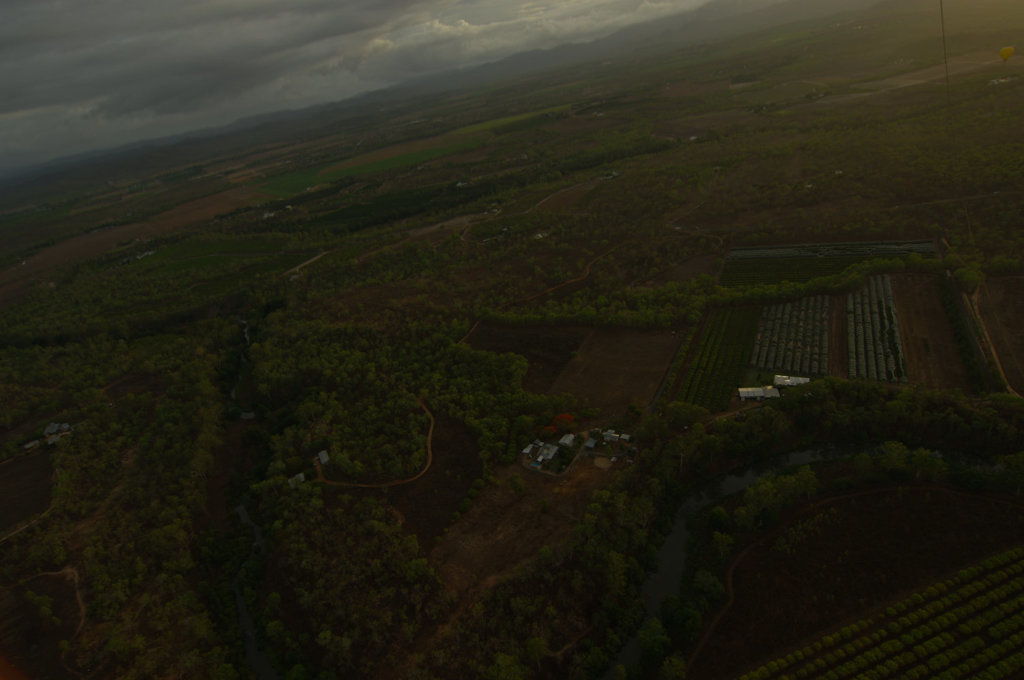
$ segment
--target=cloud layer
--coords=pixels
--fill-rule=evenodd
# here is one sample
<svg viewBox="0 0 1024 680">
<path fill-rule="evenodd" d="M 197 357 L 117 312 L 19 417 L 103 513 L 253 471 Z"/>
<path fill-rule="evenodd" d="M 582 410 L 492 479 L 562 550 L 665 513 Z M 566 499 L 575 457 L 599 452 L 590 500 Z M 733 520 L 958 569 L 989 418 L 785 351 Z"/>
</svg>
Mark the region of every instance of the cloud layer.
<svg viewBox="0 0 1024 680">
<path fill-rule="evenodd" d="M 0 26 L 0 157 L 10 166 L 231 121 L 244 116 L 331 101 L 451 67 L 481 63 L 525 50 L 596 38 L 630 24 L 686 10 L 705 0 L 196 0 L 171 3 L 142 0 L 4 0 L 4 20 Z"/>
</svg>

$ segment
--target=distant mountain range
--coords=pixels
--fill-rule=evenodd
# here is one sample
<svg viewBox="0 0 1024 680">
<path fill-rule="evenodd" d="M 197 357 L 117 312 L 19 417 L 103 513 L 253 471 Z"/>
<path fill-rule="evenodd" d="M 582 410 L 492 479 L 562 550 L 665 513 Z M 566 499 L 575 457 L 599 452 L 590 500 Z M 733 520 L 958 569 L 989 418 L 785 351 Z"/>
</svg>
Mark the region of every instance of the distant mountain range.
<svg viewBox="0 0 1024 680">
<path fill-rule="evenodd" d="M 72 155 L 39 165 L 0 173 L 0 202 L 22 192 L 37 179 L 76 172 L 84 165 L 90 166 L 89 181 L 115 170 L 117 175 L 191 163 L 215 153 L 228 153 L 261 144 L 295 139 L 297 126 L 308 136 L 375 114 L 383 107 L 395 106 L 412 98 L 462 89 L 559 68 L 629 55 L 649 54 L 683 46 L 711 42 L 798 21 L 809 21 L 842 13 L 849 13 L 875 5 L 885 6 L 902 3 L 873 0 L 715 0 L 699 8 L 655 21 L 634 25 L 597 40 L 523 52 L 490 63 L 433 74 L 337 102 L 295 110 L 280 110 L 241 119 L 227 125 L 132 143 L 115 148 Z"/>
</svg>

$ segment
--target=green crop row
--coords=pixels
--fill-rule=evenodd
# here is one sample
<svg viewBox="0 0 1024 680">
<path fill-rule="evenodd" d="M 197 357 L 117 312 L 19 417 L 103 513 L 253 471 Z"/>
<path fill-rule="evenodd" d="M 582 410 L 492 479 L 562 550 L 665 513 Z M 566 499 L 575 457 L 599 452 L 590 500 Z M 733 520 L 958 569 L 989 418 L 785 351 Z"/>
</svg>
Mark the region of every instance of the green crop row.
<svg viewBox="0 0 1024 680">
<path fill-rule="evenodd" d="M 680 394 L 680 400 L 704 406 L 713 412 L 727 409 L 733 390 L 737 387 L 740 376 L 746 365 L 756 332 L 759 310 L 755 308 L 722 308 L 712 311 L 706 328 L 700 339 Z"/>
<path fill-rule="evenodd" d="M 1024 658 L 1011 653 L 1021 648 L 1006 644 L 1024 640 L 1024 552 L 1024 546 L 994 556 L 961 571 L 953 578 L 933 584 L 888 607 L 881 617 L 863 619 L 824 636 L 808 646 L 775 660 L 743 676 L 741 680 L 816 678 L 843 680 L 847 678 L 879 678 L 990 677 L 983 674 L 991 671 L 993 677 L 1003 677 L 1024 667 Z"/>
</svg>

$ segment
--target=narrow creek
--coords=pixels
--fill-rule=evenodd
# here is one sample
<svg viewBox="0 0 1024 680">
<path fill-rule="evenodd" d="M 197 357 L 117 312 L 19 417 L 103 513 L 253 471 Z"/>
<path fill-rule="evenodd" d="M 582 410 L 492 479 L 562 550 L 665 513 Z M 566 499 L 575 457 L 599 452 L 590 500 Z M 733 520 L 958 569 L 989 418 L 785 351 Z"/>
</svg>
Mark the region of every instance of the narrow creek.
<svg viewBox="0 0 1024 680">
<path fill-rule="evenodd" d="M 645 622 L 658 615 L 664 597 L 678 595 L 686 566 L 686 549 L 690 534 L 687 526 L 689 518 L 721 498 L 742 491 L 762 477 L 795 465 L 803 465 L 823 460 L 835 454 L 828 450 L 816 449 L 793 452 L 774 460 L 767 466 L 753 466 L 741 473 L 727 476 L 705 489 L 696 491 L 687 497 L 677 512 L 672 529 L 659 551 L 656 571 L 649 575 L 641 589 L 645 612 Z M 615 667 L 621 665 L 626 667 L 639 665 L 640 659 L 639 635 L 635 634 L 623 647 L 604 675 L 602 680 L 613 680 Z"/>
<path fill-rule="evenodd" d="M 244 634 L 245 642 L 245 656 L 246 662 L 253 674 L 260 680 L 281 680 L 267 656 L 259 647 L 257 643 L 258 638 L 255 624 L 253 618 L 243 595 L 241 581 L 244 570 L 244 564 L 235 575 L 232 581 L 232 588 L 239 619 L 239 624 Z M 243 525 L 251 530 L 253 539 L 249 555 L 250 559 L 257 552 L 261 555 L 266 555 L 266 542 L 260 527 L 253 522 L 244 504 L 240 504 L 234 509 Z M 246 350 L 242 353 L 238 376 L 231 392 L 231 399 L 237 402 L 238 390 L 245 367 L 248 362 L 247 352 L 250 345 L 249 326 L 247 320 L 239 319 Z M 256 415 L 251 412 L 242 412 L 241 416 L 242 420 L 252 420 Z"/>
<path fill-rule="evenodd" d="M 255 625 L 253 619 L 243 596 L 240 582 L 244 566 L 235 576 L 232 582 L 232 586 L 239 617 L 239 622 L 245 636 L 245 655 L 247 664 L 259 680 L 281 680 L 267 656 L 258 648 Z M 253 533 L 253 542 L 250 552 L 250 556 L 257 550 L 262 554 L 266 554 L 266 543 L 259 526 L 253 523 L 245 506 L 240 504 L 236 507 L 236 511 L 242 523 L 251 529 Z"/>
</svg>

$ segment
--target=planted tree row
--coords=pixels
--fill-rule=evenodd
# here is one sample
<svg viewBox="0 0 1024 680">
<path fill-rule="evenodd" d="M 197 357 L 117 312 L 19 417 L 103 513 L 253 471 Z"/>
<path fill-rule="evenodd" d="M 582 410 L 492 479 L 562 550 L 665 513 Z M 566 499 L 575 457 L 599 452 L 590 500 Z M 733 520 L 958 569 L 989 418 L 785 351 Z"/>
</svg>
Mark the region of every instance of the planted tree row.
<svg viewBox="0 0 1024 680">
<path fill-rule="evenodd" d="M 841 680 L 849 678 L 902 678 L 911 679 L 1008 678 L 1024 667 L 1024 546 L 990 558 L 972 567 L 962 570 L 953 578 L 935 583 L 888 607 L 876 616 L 860 620 L 824 636 L 803 648 L 790 653 L 742 676 L 739 680 L 760 680 L 814 678 Z"/>
<path fill-rule="evenodd" d="M 935 255 L 935 244 L 930 241 L 908 242 L 869 242 L 740 248 L 732 249 L 725 261 L 720 280 L 721 285 L 728 287 L 779 283 L 783 281 L 804 282 L 815 278 L 839 274 L 852 265 L 875 258 L 889 258 L 914 254 L 927 257 Z"/>
<path fill-rule="evenodd" d="M 725 410 L 745 368 L 757 326 L 759 311 L 755 308 L 720 308 L 712 311 L 705 329 L 695 350 L 680 396 L 680 400 L 703 406 L 712 411 Z"/>
<path fill-rule="evenodd" d="M 829 300 L 827 296 L 812 296 L 793 302 L 771 305 L 762 311 L 750 361 L 751 366 L 758 368 L 807 375 L 818 375 L 827 372 L 828 360 Z"/>
<path fill-rule="evenodd" d="M 893 382 L 907 380 L 903 352 L 890 277 L 886 275 L 869 278 L 866 286 L 861 291 L 847 295 L 848 362 L 851 377 Z"/>
<path fill-rule="evenodd" d="M 730 251 L 729 259 L 771 259 L 789 257 L 812 257 L 817 258 L 843 256 L 878 257 L 890 257 L 903 254 L 916 253 L 924 255 L 933 255 L 937 252 L 933 241 L 876 241 L 868 242 L 826 243 L 785 246 L 770 246 L 735 248 Z"/>
</svg>

